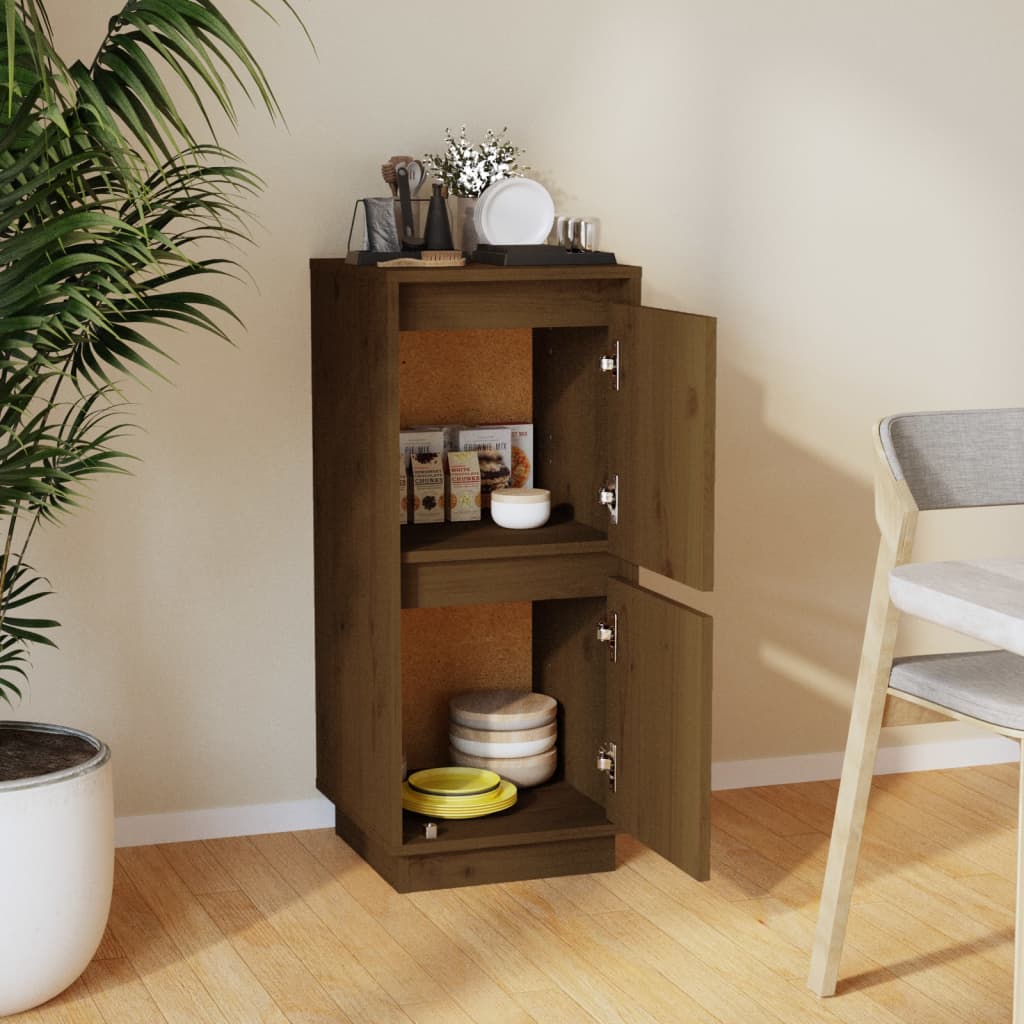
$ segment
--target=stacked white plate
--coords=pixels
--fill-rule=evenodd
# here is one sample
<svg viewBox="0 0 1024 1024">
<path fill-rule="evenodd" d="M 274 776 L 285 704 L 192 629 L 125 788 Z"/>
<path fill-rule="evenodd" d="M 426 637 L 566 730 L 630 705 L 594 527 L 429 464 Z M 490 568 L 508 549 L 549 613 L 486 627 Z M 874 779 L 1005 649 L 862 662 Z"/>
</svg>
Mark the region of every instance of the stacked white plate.
<svg viewBox="0 0 1024 1024">
<path fill-rule="evenodd" d="M 453 764 L 490 770 L 520 787 L 535 786 L 549 779 L 555 770 L 557 759 L 557 702 L 545 694 L 507 690 L 488 690 L 462 694 L 450 700 L 450 751 Z"/>
</svg>

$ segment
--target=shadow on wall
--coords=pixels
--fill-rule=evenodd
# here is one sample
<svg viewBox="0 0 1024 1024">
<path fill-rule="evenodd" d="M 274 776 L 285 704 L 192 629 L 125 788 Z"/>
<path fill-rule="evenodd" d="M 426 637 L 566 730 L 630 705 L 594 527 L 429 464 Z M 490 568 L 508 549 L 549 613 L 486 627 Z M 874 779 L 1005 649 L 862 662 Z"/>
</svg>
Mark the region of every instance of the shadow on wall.
<svg viewBox="0 0 1024 1024">
<path fill-rule="evenodd" d="M 718 377 L 715 721 L 714 760 L 723 761 L 840 750 L 844 747 L 878 540 L 871 484 L 855 478 L 821 455 L 816 438 L 788 437 L 767 425 L 763 387 L 740 367 L 722 359 Z M 863 429 L 864 463 L 869 464 L 870 422 Z M 823 433 L 837 434 L 823 423 Z"/>
</svg>

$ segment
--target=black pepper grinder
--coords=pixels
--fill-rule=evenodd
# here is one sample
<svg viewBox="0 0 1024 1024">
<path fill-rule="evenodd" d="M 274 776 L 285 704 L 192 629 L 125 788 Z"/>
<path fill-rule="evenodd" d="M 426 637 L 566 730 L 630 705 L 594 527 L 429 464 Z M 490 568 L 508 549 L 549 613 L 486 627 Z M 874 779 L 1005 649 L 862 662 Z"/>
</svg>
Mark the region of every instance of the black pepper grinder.
<svg viewBox="0 0 1024 1024">
<path fill-rule="evenodd" d="M 433 183 L 433 192 L 429 204 L 425 229 L 424 246 L 425 250 L 439 250 L 452 251 L 454 247 L 446 203 L 441 193 L 441 184 Z"/>
</svg>

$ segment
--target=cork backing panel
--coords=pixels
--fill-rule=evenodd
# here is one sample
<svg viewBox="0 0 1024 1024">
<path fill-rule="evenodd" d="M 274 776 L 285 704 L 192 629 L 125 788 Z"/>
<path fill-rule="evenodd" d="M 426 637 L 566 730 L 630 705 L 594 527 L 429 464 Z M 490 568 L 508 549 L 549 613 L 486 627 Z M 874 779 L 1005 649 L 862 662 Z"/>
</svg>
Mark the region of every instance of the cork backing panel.
<svg viewBox="0 0 1024 1024">
<path fill-rule="evenodd" d="M 459 423 L 469 426 L 484 423 L 507 422 L 533 422 L 532 383 L 532 332 L 528 329 L 479 330 L 459 331 L 409 331 L 400 334 L 400 419 L 402 427 Z"/>
<path fill-rule="evenodd" d="M 504 688 L 526 690 L 532 689 L 532 607 L 530 602 L 402 610 L 403 741 L 410 770 L 448 765 L 448 701 L 454 695 L 468 690 Z"/>
</svg>

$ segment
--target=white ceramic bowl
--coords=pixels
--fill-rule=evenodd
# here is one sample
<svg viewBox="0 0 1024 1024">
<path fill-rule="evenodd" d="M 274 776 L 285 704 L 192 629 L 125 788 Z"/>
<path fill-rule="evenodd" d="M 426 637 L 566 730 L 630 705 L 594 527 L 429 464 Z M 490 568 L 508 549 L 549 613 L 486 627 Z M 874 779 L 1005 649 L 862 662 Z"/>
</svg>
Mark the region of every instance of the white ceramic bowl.
<svg viewBox="0 0 1024 1024">
<path fill-rule="evenodd" d="M 507 731 L 531 729 L 546 725 L 554 721 L 557 711 L 557 702 L 551 696 L 531 691 L 500 689 L 467 692 L 451 698 L 449 705 L 451 721 L 465 727 L 491 731 Z"/>
<path fill-rule="evenodd" d="M 454 722 L 450 722 L 450 735 L 466 740 L 477 742 L 487 742 L 499 745 L 538 741 L 544 739 L 554 740 L 557 735 L 557 723 L 553 720 L 549 723 L 532 729 L 514 730 L 497 730 L 475 729 L 464 726 Z"/>
<path fill-rule="evenodd" d="M 549 490 L 538 488 L 502 488 L 491 493 L 491 512 L 493 521 L 500 526 L 512 529 L 533 529 L 544 525 L 550 517 L 551 499 Z"/>
<path fill-rule="evenodd" d="M 497 742 L 489 740 L 477 740 L 469 739 L 450 733 L 451 746 L 463 753 L 485 758 L 516 758 L 527 757 L 546 752 L 554 747 L 557 738 L 554 733 L 536 739 L 512 742 Z"/>
<path fill-rule="evenodd" d="M 496 772 L 504 778 L 520 787 L 536 786 L 550 779 L 556 769 L 557 761 L 557 749 L 553 747 L 549 750 L 533 756 L 509 758 L 494 758 L 480 757 L 468 754 L 453 747 L 450 752 L 453 764 L 486 769 Z"/>
</svg>

